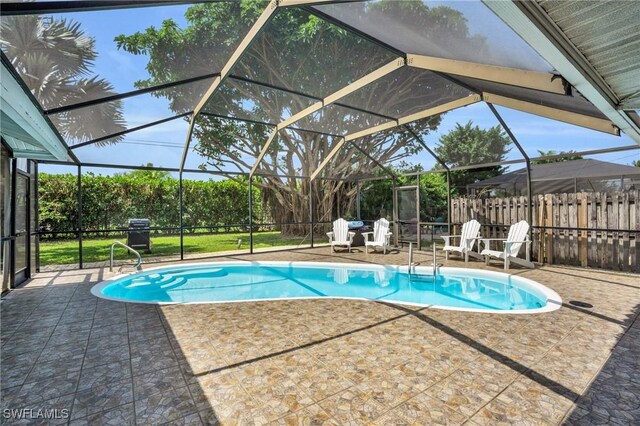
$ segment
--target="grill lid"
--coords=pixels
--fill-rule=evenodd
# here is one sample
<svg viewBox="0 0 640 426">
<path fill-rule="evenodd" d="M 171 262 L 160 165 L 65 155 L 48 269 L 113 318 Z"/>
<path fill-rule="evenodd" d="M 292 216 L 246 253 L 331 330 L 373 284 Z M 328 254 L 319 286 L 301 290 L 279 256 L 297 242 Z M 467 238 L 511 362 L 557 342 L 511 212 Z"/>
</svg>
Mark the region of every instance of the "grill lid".
<svg viewBox="0 0 640 426">
<path fill-rule="evenodd" d="M 150 219 L 143 218 L 139 218 L 137 219 L 133 218 L 128 220 L 128 226 L 131 228 L 135 228 L 150 227 Z"/>
</svg>

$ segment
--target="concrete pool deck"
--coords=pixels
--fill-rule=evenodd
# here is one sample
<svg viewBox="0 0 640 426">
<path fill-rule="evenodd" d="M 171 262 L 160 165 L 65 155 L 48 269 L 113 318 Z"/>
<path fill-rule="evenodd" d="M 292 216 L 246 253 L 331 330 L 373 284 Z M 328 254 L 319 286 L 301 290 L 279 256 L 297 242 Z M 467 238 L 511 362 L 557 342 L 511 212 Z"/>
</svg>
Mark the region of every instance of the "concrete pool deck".
<svg viewBox="0 0 640 426">
<path fill-rule="evenodd" d="M 311 300 L 162 306 L 122 303 L 98 299 L 90 294 L 90 287 L 110 275 L 105 268 L 41 273 L 25 285 L 4 297 L 0 306 L 2 408 L 34 417 L 38 409 L 58 410 L 52 424 L 310 424 L 470 424 L 637 424 L 640 420 L 640 322 L 636 321 L 640 307 L 640 276 L 583 269 L 546 266 L 534 270 L 514 269 L 510 271 L 544 284 L 559 293 L 565 304 L 555 312 L 536 315 L 502 315 L 449 311 L 352 300 Z M 324 248 L 220 257 L 211 260 L 288 260 L 405 264 L 406 252 L 365 254 L 360 251 L 331 254 Z M 420 252 L 415 259 L 429 265 L 430 254 Z M 570 300 L 591 303 L 592 309 L 570 305 Z M 2 410 L 2 424 L 14 424 L 15 420 Z M 467 266 L 486 269 L 482 262 L 472 261 Z M 464 266 L 464 262 L 449 260 L 448 266 Z M 500 262 L 488 268 L 501 271 Z"/>
</svg>

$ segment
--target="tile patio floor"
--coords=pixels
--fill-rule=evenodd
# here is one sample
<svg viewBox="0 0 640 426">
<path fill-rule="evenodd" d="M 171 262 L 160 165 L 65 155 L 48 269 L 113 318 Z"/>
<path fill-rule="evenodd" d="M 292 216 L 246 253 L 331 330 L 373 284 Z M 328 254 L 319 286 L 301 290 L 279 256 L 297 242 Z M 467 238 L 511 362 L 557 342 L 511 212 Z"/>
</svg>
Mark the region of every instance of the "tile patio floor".
<svg viewBox="0 0 640 426">
<path fill-rule="evenodd" d="M 558 291 L 566 304 L 556 312 L 539 315 L 501 315 L 466 313 L 350 300 L 311 300 L 205 305 L 154 306 L 106 301 L 90 295 L 89 289 L 109 274 L 102 269 L 42 273 L 1 301 L 1 376 L 2 408 L 69 409 L 70 424 L 280 424 L 284 425 L 357 424 L 399 425 L 456 424 L 640 424 L 640 321 L 636 321 L 640 304 L 640 278 L 636 276 L 558 267 L 542 267 L 531 271 L 520 269 L 511 271 L 536 280 Z M 406 253 L 329 255 L 328 248 L 233 257 L 239 259 L 406 263 Z M 572 299 L 592 303 L 593 309 L 578 308 L 568 304 Z M 7 418 L 2 411 L 3 424 L 21 423 Z M 481 262 L 471 262 L 472 267 L 485 267 Z M 68 418 L 50 422 L 66 424 Z M 498 263 L 489 268 L 500 270 Z"/>
</svg>

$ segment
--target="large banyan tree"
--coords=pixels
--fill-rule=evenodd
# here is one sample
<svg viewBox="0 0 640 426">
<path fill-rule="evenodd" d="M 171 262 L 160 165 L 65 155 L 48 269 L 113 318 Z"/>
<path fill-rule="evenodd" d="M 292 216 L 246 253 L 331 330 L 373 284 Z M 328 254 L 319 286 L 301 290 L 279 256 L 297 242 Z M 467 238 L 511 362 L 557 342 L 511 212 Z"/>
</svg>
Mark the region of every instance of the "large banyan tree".
<svg viewBox="0 0 640 426">
<path fill-rule="evenodd" d="M 355 34 L 322 20 L 305 9 L 289 8 L 278 10 L 264 31 L 260 33 L 202 110 L 194 129 L 191 155 L 201 158 L 200 168 L 226 172 L 249 171 L 274 127 L 259 123 L 277 123 L 370 72 L 396 59 L 396 54 Z M 309 194 L 312 194 L 316 222 L 330 220 L 332 215 L 347 212 L 354 201 L 356 188 L 353 181 L 339 179 L 371 175 L 377 170 L 374 162 L 399 164 L 422 148 L 408 132 L 396 129 L 364 137 L 344 146 L 322 172 L 323 179 L 317 179 L 311 191 L 308 179 L 298 179 L 292 176 L 311 176 L 342 135 L 389 121 L 382 116 L 399 117 L 464 96 L 463 89 L 436 74 L 405 67 L 340 100 L 341 105 L 331 105 L 279 132 L 258 168 L 254 183 L 260 187 L 274 219 L 280 222 L 307 222 L 309 218 Z M 164 21 L 161 27 L 115 38 L 119 47 L 130 53 L 148 55 L 149 78 L 135 83 L 141 88 L 220 71 L 227 59 L 265 7 L 265 2 L 243 1 L 199 4 L 190 7 L 186 13 L 187 25 L 182 28 L 173 20 Z M 444 7 L 429 8 L 426 4 L 383 1 L 358 5 L 362 15 L 389 12 L 406 14 L 421 33 L 435 32 L 481 52 L 485 45 L 483 38 L 469 35 L 465 19 L 460 12 Z M 157 95 L 169 97 L 175 113 L 189 112 L 206 90 L 209 82 L 190 86 Z M 424 135 L 438 126 L 442 118 L 436 116 L 412 124 L 416 133 Z M 285 228 L 292 232 L 309 232 L 308 226 Z M 228 120 L 220 116 L 243 118 L 253 121 Z M 281 91 L 273 87 L 288 88 L 296 93 Z M 361 110 L 373 110 L 380 115 L 367 114 Z"/>
</svg>

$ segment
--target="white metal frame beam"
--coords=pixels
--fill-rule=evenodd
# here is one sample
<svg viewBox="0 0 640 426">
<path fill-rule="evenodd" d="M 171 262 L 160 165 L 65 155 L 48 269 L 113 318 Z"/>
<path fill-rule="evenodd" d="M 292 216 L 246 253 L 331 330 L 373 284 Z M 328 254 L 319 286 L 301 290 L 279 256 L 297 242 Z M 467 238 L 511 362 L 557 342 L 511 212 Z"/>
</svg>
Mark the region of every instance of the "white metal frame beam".
<svg viewBox="0 0 640 426">
<path fill-rule="evenodd" d="M 249 177 L 253 176 L 261 163 L 277 133 L 281 130 L 291 125 L 304 118 L 354 92 L 375 81 L 380 79 L 402 67 L 405 66 L 405 58 L 397 58 L 392 61 L 353 82 L 321 100 L 302 110 L 276 125 L 276 127 L 270 135 L 253 165 L 250 172 Z"/>
<path fill-rule="evenodd" d="M 483 91 L 482 97 L 485 102 L 528 113 L 579 126 L 619 136 L 620 130 L 615 124 L 608 120 L 593 117 L 581 114 L 558 109 L 551 107 L 494 94 Z"/>
<path fill-rule="evenodd" d="M 315 171 L 311 175 L 310 180 L 314 181 L 333 158 L 342 149 L 346 142 L 350 142 L 356 139 L 364 137 L 385 130 L 404 125 L 411 122 L 436 115 L 462 107 L 479 102 L 483 99 L 478 95 L 472 95 L 434 107 L 385 123 L 347 135 L 338 142 L 324 159 Z"/>
<path fill-rule="evenodd" d="M 280 0 L 280 7 L 302 6 L 327 3 L 336 3 L 336 0 Z"/>
<path fill-rule="evenodd" d="M 567 86 L 565 80 L 559 75 L 548 73 L 503 67 L 463 61 L 412 54 L 407 55 L 407 64 L 412 67 L 454 75 L 467 77 L 531 89 L 561 94 L 567 94 Z"/>
<path fill-rule="evenodd" d="M 220 75 L 215 78 L 209 88 L 205 93 L 196 106 L 191 117 L 188 135 L 183 152 L 180 170 L 183 170 L 189 150 L 192 132 L 197 117 L 207 102 L 228 75 L 239 60 L 242 55 L 249 47 L 253 41 L 267 24 L 278 8 L 279 0 L 271 0 L 260 16 L 254 23 L 223 67 Z"/>
<path fill-rule="evenodd" d="M 278 7 L 278 0 L 272 0 L 267 6 L 237 47 L 220 72 L 220 76 L 216 77 L 205 94 L 194 109 L 194 117 L 198 115 L 206 103 L 239 60 L 242 55 L 249 47 L 253 41 L 270 20 Z"/>
</svg>

